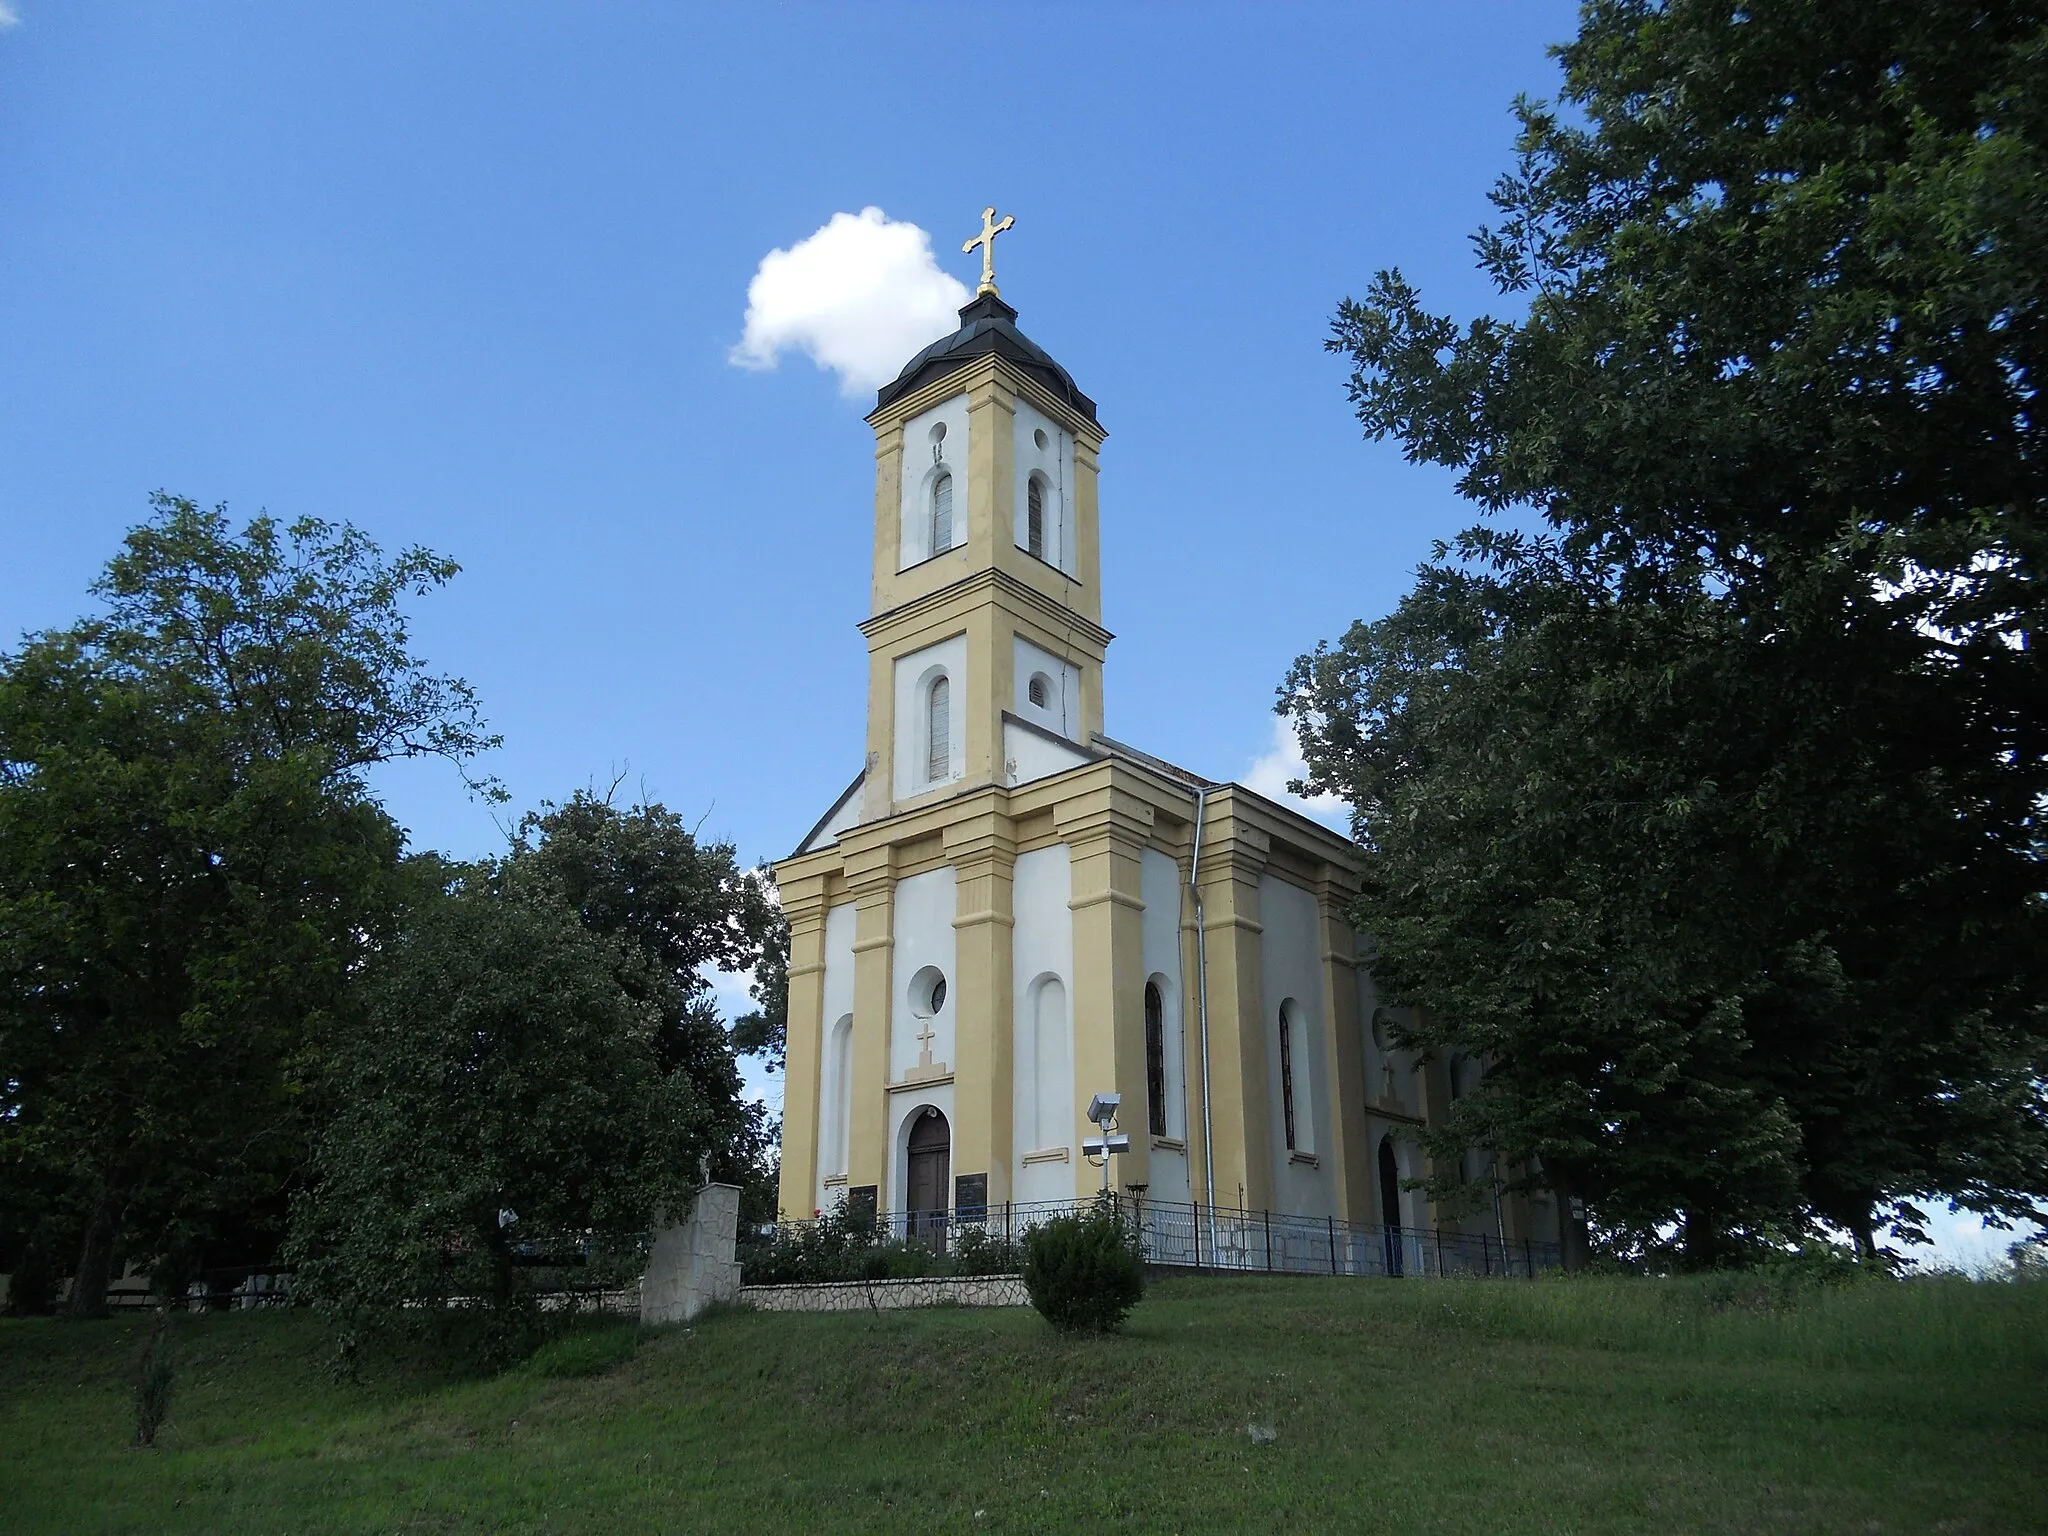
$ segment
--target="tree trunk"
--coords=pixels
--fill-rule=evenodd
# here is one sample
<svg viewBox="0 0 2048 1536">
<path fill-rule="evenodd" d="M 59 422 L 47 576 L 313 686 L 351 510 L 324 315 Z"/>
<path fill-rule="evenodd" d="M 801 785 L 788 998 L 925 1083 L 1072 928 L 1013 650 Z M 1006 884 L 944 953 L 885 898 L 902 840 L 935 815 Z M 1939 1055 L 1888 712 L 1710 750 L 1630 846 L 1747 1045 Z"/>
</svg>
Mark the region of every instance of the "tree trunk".
<svg viewBox="0 0 2048 1536">
<path fill-rule="evenodd" d="M 1589 1224 L 1583 1199 L 1569 1170 L 1552 1165 L 1548 1171 L 1558 1207 L 1561 1263 L 1565 1271 L 1575 1273 L 1587 1270 L 1590 1260 Z"/>
<path fill-rule="evenodd" d="M 65 1315 L 74 1318 L 98 1318 L 107 1315 L 106 1293 L 113 1278 L 112 1265 L 123 1214 L 123 1199 L 111 1186 L 101 1185 L 86 1223 L 72 1289 L 65 1307 Z"/>
<path fill-rule="evenodd" d="M 1681 1238 L 1683 1266 L 1689 1271 L 1698 1272 L 1710 1270 L 1717 1266 L 1722 1255 L 1721 1233 L 1711 1212 L 1703 1208 L 1689 1208 L 1683 1212 Z"/>
<path fill-rule="evenodd" d="M 504 1229 L 500 1224 L 495 1207 L 480 1224 L 491 1265 L 491 1302 L 495 1315 L 502 1317 L 510 1312 L 515 1290 L 513 1257 Z"/>
</svg>

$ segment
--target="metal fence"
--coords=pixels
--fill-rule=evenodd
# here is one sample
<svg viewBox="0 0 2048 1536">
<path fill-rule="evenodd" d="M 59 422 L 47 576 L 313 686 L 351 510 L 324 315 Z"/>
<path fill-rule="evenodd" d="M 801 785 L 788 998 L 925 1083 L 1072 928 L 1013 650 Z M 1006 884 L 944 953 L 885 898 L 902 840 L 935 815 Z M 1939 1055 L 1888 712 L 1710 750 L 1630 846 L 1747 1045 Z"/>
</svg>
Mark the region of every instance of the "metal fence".
<svg viewBox="0 0 2048 1536">
<path fill-rule="evenodd" d="M 1142 1200 L 1112 1195 L 1121 1216 L 1134 1227 L 1148 1263 L 1194 1271 L 1408 1277 L 1493 1276 L 1526 1278 L 1561 1265 L 1557 1243 L 1351 1222 L 1257 1210 Z M 1014 1242 L 1043 1221 L 1092 1208 L 1093 1199 L 1044 1202 L 1004 1202 L 962 1212 L 892 1212 L 875 1216 L 877 1237 L 923 1243 L 942 1253 L 952 1247 L 958 1232 L 970 1227 Z M 780 1226 L 791 1233 L 813 1223 L 787 1222 Z"/>
</svg>

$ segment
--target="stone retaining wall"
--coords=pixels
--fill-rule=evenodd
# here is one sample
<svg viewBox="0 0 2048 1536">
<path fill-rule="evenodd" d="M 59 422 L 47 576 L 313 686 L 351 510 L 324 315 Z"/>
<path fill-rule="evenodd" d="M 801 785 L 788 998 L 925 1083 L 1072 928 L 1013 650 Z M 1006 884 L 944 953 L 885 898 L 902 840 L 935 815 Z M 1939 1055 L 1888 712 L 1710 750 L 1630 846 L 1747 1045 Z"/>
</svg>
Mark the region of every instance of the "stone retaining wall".
<svg viewBox="0 0 2048 1536">
<path fill-rule="evenodd" d="M 739 1293 L 740 1302 L 762 1310 L 802 1312 L 828 1312 L 944 1306 L 987 1307 L 1029 1305 L 1029 1297 L 1021 1276 L 927 1277 L 889 1280 L 742 1286 Z"/>
</svg>

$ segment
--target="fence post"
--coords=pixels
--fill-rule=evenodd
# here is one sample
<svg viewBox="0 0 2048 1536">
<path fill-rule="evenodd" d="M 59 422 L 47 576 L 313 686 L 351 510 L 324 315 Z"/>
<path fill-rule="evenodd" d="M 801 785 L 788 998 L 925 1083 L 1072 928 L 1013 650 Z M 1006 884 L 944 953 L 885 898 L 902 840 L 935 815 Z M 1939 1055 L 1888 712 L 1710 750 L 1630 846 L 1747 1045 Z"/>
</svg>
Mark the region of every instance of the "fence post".
<svg viewBox="0 0 2048 1536">
<path fill-rule="evenodd" d="M 1326 1217 L 1326 1223 L 1328 1231 L 1330 1270 L 1333 1275 L 1338 1273 L 1337 1255 L 1333 1217 Z"/>
<path fill-rule="evenodd" d="M 1270 1209 L 1262 1211 L 1265 1243 L 1266 1270 L 1269 1274 L 1272 1270 L 1272 1250 L 1270 1216 Z"/>
<path fill-rule="evenodd" d="M 1199 1272 L 1202 1266 L 1201 1259 L 1201 1205 L 1197 1200 L 1193 1205 L 1193 1220 L 1192 1243 L 1194 1268 Z"/>
</svg>

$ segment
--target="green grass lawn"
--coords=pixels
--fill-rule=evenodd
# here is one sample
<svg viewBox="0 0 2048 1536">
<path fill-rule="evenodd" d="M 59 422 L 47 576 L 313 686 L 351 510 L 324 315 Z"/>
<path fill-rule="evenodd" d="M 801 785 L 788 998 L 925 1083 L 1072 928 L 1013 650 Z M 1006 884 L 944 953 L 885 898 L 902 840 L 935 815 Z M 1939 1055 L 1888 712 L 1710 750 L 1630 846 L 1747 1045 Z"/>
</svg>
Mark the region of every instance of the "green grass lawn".
<svg viewBox="0 0 2048 1536">
<path fill-rule="evenodd" d="M 327 1333 L 308 1315 L 246 1314 L 176 1320 L 177 1397 L 159 1450 L 134 1451 L 128 1376 L 144 1323 L 0 1322 L 0 1531 L 14 1532 L 621 1531 L 1649 1531 L 2009 1532 L 2048 1529 L 2048 1285 L 1876 1284 L 1812 1296 L 1788 1310 L 1757 1310 L 1705 1283 L 1618 1279 L 1541 1282 L 1191 1279 L 1157 1283 L 1121 1338 L 1064 1342 L 1028 1311 L 812 1316 L 723 1312 L 686 1328 L 570 1336 L 514 1372 L 482 1380 L 431 1354 L 374 1353 L 356 1385 L 329 1380 Z M 1251 1423 L 1278 1435 L 1255 1445 Z"/>
</svg>

